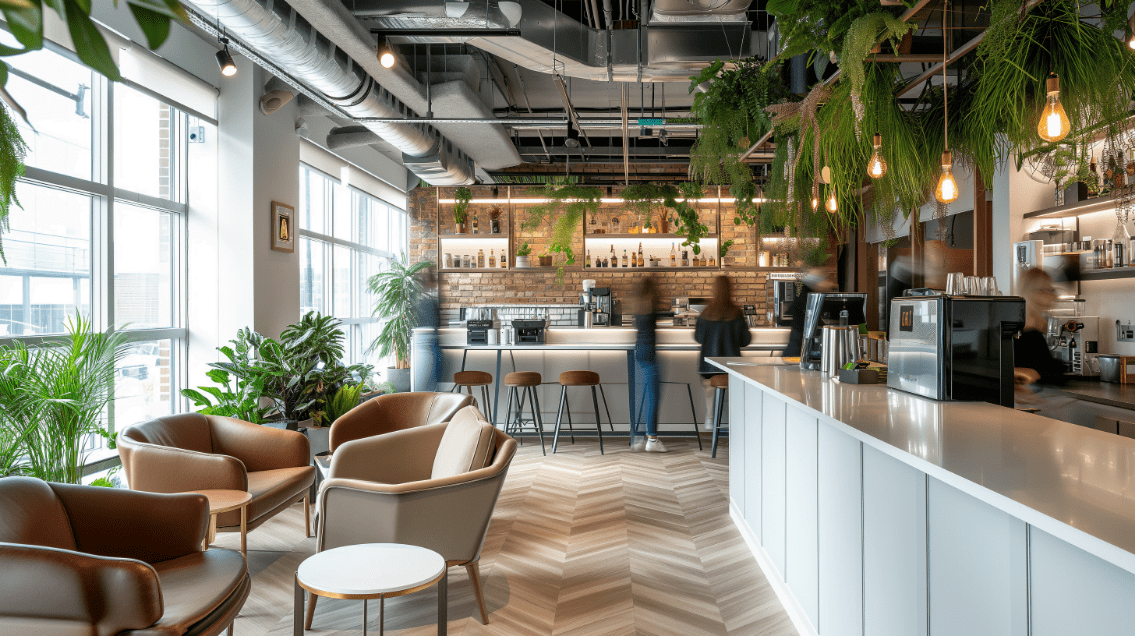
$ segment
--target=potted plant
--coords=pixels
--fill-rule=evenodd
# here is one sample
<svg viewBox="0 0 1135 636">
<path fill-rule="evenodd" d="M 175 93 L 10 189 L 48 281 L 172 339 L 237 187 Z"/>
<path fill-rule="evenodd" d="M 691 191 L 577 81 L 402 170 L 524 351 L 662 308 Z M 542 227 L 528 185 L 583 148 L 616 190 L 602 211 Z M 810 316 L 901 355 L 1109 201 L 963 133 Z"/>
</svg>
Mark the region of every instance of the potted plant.
<svg viewBox="0 0 1135 636">
<path fill-rule="evenodd" d="M 456 234 L 466 234 L 466 224 L 468 220 L 468 209 L 472 196 L 470 189 L 465 187 L 461 187 L 456 190 L 455 194 L 454 217 Z"/>
<path fill-rule="evenodd" d="M 368 288 L 378 298 L 373 314 L 386 321 L 382 329 L 367 351 L 377 351 L 381 357 L 395 355 L 396 365 L 388 368 L 386 378 L 398 392 L 408 391 L 410 384 L 410 354 L 412 330 L 419 322 L 418 310 L 425 296 L 418 274 L 434 264 L 426 260 L 409 266 L 404 252 L 400 259 L 391 259 L 389 270 L 374 275 L 368 281 Z"/>
<path fill-rule="evenodd" d="M 573 242 L 582 228 L 582 223 L 585 216 L 598 214 L 601 202 L 601 191 L 598 187 L 578 185 L 571 181 L 563 179 L 548 183 L 541 189 L 546 201 L 529 209 L 528 214 L 521 226 L 525 231 L 532 231 L 541 227 L 546 220 L 552 228 L 546 251 L 549 255 L 559 253 L 564 255 L 564 259 L 557 271 L 556 281 L 561 287 L 564 283 L 565 267 L 575 264 Z"/>
<path fill-rule="evenodd" d="M 89 453 L 89 435 L 103 435 L 113 449 L 113 437 L 102 426 L 104 412 L 113 397 L 115 371 L 126 352 L 121 332 L 95 332 L 92 323 L 78 314 L 67 320 L 67 334 L 54 341 L 46 342 L 31 350 L 19 340 L 9 346 L 0 347 L 0 409 L 4 414 L 0 419 L 0 443 L 7 458 L 0 470 L 30 475 L 47 481 L 78 484 Z"/>
<path fill-rule="evenodd" d="M 552 255 L 548 253 L 538 256 L 538 265 L 541 267 L 552 267 Z"/>
<path fill-rule="evenodd" d="M 531 266 L 530 264 L 529 257 L 531 253 L 531 249 L 527 242 L 525 242 L 518 249 L 514 265 L 518 268 L 527 268 Z"/>
</svg>

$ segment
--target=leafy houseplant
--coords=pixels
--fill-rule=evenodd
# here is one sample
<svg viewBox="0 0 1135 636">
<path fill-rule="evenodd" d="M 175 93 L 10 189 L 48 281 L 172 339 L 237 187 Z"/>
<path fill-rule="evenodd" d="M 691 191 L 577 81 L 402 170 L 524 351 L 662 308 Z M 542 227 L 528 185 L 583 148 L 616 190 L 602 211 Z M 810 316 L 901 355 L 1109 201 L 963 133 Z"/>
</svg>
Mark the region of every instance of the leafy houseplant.
<svg viewBox="0 0 1135 636">
<path fill-rule="evenodd" d="M 374 275 L 368 281 L 368 287 L 377 299 L 373 315 L 385 320 L 382 330 L 366 351 L 370 352 L 377 350 L 382 357 L 395 356 L 397 366 L 388 368 L 387 379 L 397 388 L 403 387 L 408 391 L 412 331 L 419 323 L 419 308 L 426 294 L 418 275 L 434 264 L 426 260 L 409 266 L 404 252 L 399 259 L 391 259 L 389 270 Z"/>
<path fill-rule="evenodd" d="M 697 209 L 697 203 L 703 196 L 702 189 L 698 183 L 685 183 L 680 186 L 684 201 L 676 201 L 675 197 L 670 197 L 665 204 L 676 213 L 676 226 L 675 233 L 684 238 L 681 245 L 685 247 L 689 246 L 695 255 L 700 254 L 701 250 L 700 243 L 701 238 L 707 236 L 709 228 L 700 221 Z M 724 249 L 718 256 L 722 258 L 725 254 Z M 729 249 L 723 245 L 725 250 Z"/>
<path fill-rule="evenodd" d="M 455 193 L 454 218 L 457 234 L 466 234 L 466 224 L 468 220 L 468 208 L 473 195 L 468 187 L 459 187 Z"/>
<path fill-rule="evenodd" d="M 636 214 L 640 225 L 645 228 L 652 228 L 651 217 L 657 212 L 661 217 L 665 215 L 663 211 L 665 206 L 669 206 L 678 195 L 678 189 L 671 185 L 661 185 L 646 183 L 629 185 L 620 193 L 623 199 Z"/>
<path fill-rule="evenodd" d="M 243 329 L 238 331 L 237 338 L 230 341 L 232 345 L 217 348 L 227 359 L 232 371 L 216 367 L 206 373 L 207 377 L 219 386 L 203 386 L 196 389 L 182 389 L 181 394 L 192 401 L 201 414 L 230 417 L 257 424 L 266 422 L 269 408 L 260 404 L 260 399 L 265 396 L 265 376 L 254 369 L 256 363 L 251 344 L 253 339 L 250 331 Z"/>
<path fill-rule="evenodd" d="M 331 396 L 327 403 L 325 412 L 327 423 L 332 423 L 344 414 L 352 409 L 359 404 L 364 384 L 356 384 L 354 385 L 345 385 L 339 388 L 337 392 Z"/>
<path fill-rule="evenodd" d="M 21 441 L 26 464 L 19 468 L 22 472 L 47 481 L 79 484 L 86 461 L 88 437 L 93 434 L 107 435 L 102 425 L 102 416 L 113 395 L 113 380 L 116 366 L 125 355 L 122 334 L 113 332 L 96 333 L 90 321 L 77 314 L 67 320 L 67 335 L 31 350 L 21 342 L 0 348 L 0 409 L 6 413 L 0 422 L 8 432 L 0 433 L 9 455 L 17 439 Z M 1 469 L 11 471 L 15 468 L 10 458 Z"/>
<path fill-rule="evenodd" d="M 541 190 L 547 202 L 531 207 L 521 227 L 525 230 L 530 231 L 537 229 L 546 221 L 550 222 L 552 231 L 547 250 L 549 254 L 560 253 L 566 257 L 558 270 L 556 278 L 558 284 L 563 285 L 564 267 L 575 263 L 573 240 L 581 226 L 585 214 L 596 214 L 599 210 L 601 195 L 599 188 L 582 186 L 571 183 L 547 183 Z"/>
<path fill-rule="evenodd" d="M 515 265 L 518 268 L 525 268 L 530 267 L 530 263 L 529 258 L 531 253 L 531 249 L 527 242 L 525 242 L 518 248 Z"/>
</svg>

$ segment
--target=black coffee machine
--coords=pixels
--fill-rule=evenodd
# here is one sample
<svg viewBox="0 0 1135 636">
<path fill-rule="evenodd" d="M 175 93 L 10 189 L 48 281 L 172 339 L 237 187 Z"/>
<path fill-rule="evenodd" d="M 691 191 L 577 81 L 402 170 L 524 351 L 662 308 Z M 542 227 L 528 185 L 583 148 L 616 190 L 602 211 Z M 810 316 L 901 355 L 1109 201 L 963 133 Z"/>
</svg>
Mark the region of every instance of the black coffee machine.
<svg viewBox="0 0 1135 636">
<path fill-rule="evenodd" d="M 545 340 L 545 332 L 548 322 L 546 319 L 513 319 L 512 324 L 516 332 L 516 344 L 544 344 Z"/>
<path fill-rule="evenodd" d="M 614 298 L 610 287 L 593 287 L 590 291 L 591 295 L 592 317 L 592 326 L 596 327 L 617 326 L 622 326 L 621 306 L 618 300 Z M 584 309 L 580 309 L 577 326 L 584 327 L 585 323 Z"/>
</svg>

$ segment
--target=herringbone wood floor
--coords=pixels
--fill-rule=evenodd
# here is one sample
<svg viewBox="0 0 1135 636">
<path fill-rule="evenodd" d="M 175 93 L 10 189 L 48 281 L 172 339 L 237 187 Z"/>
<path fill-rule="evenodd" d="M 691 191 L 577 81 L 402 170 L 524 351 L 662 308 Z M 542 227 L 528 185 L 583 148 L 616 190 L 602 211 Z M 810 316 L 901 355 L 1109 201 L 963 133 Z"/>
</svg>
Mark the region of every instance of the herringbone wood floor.
<svg viewBox="0 0 1135 636">
<path fill-rule="evenodd" d="M 573 447 L 565 438 L 558 455 L 541 456 L 538 444 L 525 443 L 513 461 L 482 551 L 481 568 L 490 623 L 487 627 L 477 620 L 473 593 L 463 568 L 450 568 L 449 599 L 449 635 L 724 635 L 795 636 L 796 631 L 729 517 L 727 495 L 727 445 L 713 459 L 692 440 L 667 440 L 670 454 L 630 453 L 624 438 L 607 440 L 607 455 L 600 455 L 595 440 L 580 439 Z M 292 635 L 293 575 L 299 563 L 313 552 L 315 539 L 303 539 L 302 506 L 296 506 L 249 534 L 249 562 L 253 575 L 253 590 L 236 624 L 237 636 Z M 386 632 L 403 636 L 436 635 L 436 593 L 433 588 L 386 602 Z M 359 634 L 361 628 L 362 602 L 320 599 L 310 634 Z M 239 549 L 238 537 L 232 533 L 220 535 L 216 545 Z M 378 633 L 378 608 L 371 602 L 368 629 Z"/>
</svg>

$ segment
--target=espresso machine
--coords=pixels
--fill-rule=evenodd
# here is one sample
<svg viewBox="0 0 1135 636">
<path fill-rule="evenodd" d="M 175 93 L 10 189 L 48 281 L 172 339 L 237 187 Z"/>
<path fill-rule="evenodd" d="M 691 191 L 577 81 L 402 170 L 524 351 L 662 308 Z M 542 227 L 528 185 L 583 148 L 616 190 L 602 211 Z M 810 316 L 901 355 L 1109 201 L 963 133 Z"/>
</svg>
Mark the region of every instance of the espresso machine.
<svg viewBox="0 0 1135 636">
<path fill-rule="evenodd" d="M 1048 320 L 1047 340 L 1053 357 L 1063 362 L 1067 373 L 1079 376 L 1099 376 L 1098 349 L 1098 334 L 1099 318 L 1092 316 L 1050 316 Z"/>
<path fill-rule="evenodd" d="M 865 322 L 867 294 L 863 293 L 812 293 L 808 294 L 802 341 L 799 368 L 809 370 L 820 370 L 822 366 L 822 327 L 827 326 L 839 326 L 841 312 L 847 311 L 847 324 L 854 326 Z"/>
<path fill-rule="evenodd" d="M 621 326 L 622 320 L 620 302 L 614 298 L 611 287 L 593 287 L 591 291 L 594 306 L 593 317 L 593 325 L 597 327 L 602 326 Z"/>
</svg>

